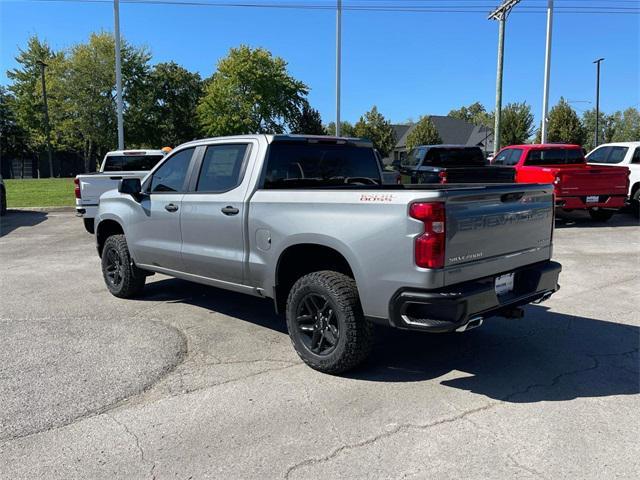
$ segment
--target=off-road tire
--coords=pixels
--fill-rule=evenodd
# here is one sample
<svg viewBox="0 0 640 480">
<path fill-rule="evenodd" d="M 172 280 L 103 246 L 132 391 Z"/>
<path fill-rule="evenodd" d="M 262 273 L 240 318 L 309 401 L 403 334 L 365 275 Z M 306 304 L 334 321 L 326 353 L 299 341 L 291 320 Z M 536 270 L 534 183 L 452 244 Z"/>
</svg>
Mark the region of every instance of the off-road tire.
<svg viewBox="0 0 640 480">
<path fill-rule="evenodd" d="M 590 209 L 589 214 L 592 220 L 599 222 L 605 222 L 609 220 L 613 215 L 615 212 L 612 210 L 604 210 L 600 209 L 598 210 Z"/>
<path fill-rule="evenodd" d="M 83 223 L 86 230 L 89 234 L 94 234 L 95 232 L 94 219 L 92 218 L 83 218 Z"/>
<path fill-rule="evenodd" d="M 110 293 L 119 298 L 132 298 L 138 296 L 144 288 L 146 277 L 143 271 L 133 265 L 124 234 L 109 236 L 105 241 L 102 253 L 102 270 L 105 283 Z M 114 281 L 112 265 L 117 257 L 118 281 Z"/>
<path fill-rule="evenodd" d="M 6 191 L 4 187 L 0 187 L 0 216 L 4 216 L 7 212 L 7 206 Z"/>
<path fill-rule="evenodd" d="M 353 279 L 343 274 L 332 271 L 318 271 L 306 275 L 297 280 L 289 292 L 286 309 L 286 317 L 289 334 L 294 348 L 302 360 L 313 369 L 330 374 L 339 374 L 355 367 L 364 361 L 372 349 L 374 338 L 374 326 L 365 319 L 360 303 L 356 283 Z M 309 294 L 320 296 L 326 300 L 334 314 L 333 320 L 338 326 L 338 338 L 334 350 L 325 355 L 319 355 L 315 353 L 306 345 L 303 337 L 304 333 L 300 330 L 297 316 L 302 304 Z"/>
<path fill-rule="evenodd" d="M 631 198 L 631 207 L 633 215 L 637 218 L 640 218 L 640 188 L 636 188 Z"/>
</svg>

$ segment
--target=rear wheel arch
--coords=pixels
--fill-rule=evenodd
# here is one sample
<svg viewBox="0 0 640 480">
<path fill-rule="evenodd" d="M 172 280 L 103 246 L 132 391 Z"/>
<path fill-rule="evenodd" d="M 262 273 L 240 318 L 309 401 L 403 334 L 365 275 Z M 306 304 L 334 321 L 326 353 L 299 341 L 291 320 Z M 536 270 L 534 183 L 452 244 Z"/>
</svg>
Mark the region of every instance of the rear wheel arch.
<svg viewBox="0 0 640 480">
<path fill-rule="evenodd" d="M 275 292 L 274 299 L 277 312 L 284 312 L 288 295 L 295 282 L 302 277 L 310 273 L 320 271 L 332 271 L 341 273 L 355 280 L 355 276 L 352 267 L 344 255 L 334 248 L 325 245 L 312 243 L 304 243 L 289 246 L 281 252 L 276 266 L 275 277 Z"/>
</svg>

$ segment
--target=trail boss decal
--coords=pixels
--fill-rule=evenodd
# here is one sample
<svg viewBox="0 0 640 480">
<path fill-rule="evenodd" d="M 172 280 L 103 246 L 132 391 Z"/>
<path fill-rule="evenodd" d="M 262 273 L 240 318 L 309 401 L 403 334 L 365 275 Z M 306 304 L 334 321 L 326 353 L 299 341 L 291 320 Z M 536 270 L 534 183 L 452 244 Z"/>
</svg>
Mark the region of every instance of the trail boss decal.
<svg viewBox="0 0 640 480">
<path fill-rule="evenodd" d="M 394 200 L 394 194 L 385 194 L 377 193 L 375 194 L 361 194 L 360 199 L 361 202 L 369 202 L 388 203 Z"/>
</svg>

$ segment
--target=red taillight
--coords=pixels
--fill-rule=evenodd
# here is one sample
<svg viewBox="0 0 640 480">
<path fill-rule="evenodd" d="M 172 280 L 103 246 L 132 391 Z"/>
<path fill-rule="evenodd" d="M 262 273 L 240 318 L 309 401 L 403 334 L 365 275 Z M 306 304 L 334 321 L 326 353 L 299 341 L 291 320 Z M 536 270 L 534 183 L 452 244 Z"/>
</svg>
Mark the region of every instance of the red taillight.
<svg viewBox="0 0 640 480">
<path fill-rule="evenodd" d="M 438 174 L 439 180 L 441 184 L 446 184 L 447 182 L 447 172 L 445 171 L 440 171 Z"/>
<path fill-rule="evenodd" d="M 437 203 L 415 203 L 410 206 L 410 216 L 424 223 L 424 233 L 417 237 L 415 241 L 415 262 L 417 266 L 424 268 L 440 268 L 444 267 L 445 250 L 445 225 L 446 219 L 444 203 L 439 202 Z"/>
<path fill-rule="evenodd" d="M 74 180 L 75 189 L 74 187 L 75 198 L 80 199 L 81 199 L 81 193 L 80 189 L 79 180 L 80 179 L 76 178 Z"/>
</svg>

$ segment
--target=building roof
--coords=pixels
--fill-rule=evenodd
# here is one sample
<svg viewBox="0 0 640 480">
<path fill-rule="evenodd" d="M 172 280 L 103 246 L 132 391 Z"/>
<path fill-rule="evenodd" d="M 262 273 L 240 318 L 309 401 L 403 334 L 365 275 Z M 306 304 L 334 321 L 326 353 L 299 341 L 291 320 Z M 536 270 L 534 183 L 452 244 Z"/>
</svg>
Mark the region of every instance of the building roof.
<svg viewBox="0 0 640 480">
<path fill-rule="evenodd" d="M 445 116 L 435 116 L 429 116 L 438 132 L 443 144 L 469 145 L 487 147 L 493 144 L 493 130 L 487 127 L 475 125 L 456 118 Z M 406 149 L 406 138 L 415 127 L 415 123 L 411 125 L 393 125 L 396 135 L 397 142 L 395 149 Z"/>
</svg>

